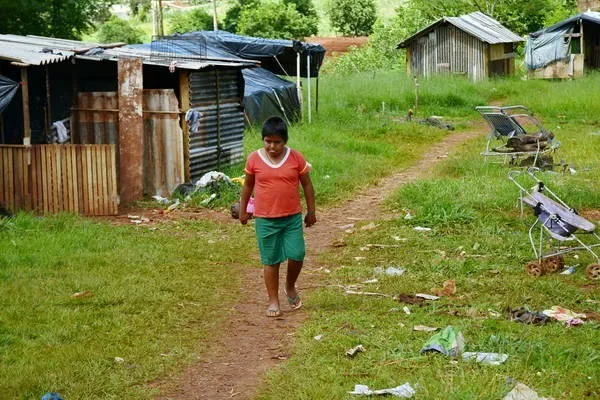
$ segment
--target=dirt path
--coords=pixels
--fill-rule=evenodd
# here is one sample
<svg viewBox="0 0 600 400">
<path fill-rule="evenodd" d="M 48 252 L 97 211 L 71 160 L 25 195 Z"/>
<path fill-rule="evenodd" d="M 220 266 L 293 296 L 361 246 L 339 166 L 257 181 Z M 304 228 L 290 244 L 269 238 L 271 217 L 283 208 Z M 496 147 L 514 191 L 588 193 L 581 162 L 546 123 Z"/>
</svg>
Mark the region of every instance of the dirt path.
<svg viewBox="0 0 600 400">
<path fill-rule="evenodd" d="M 235 306 L 228 320 L 221 328 L 215 343 L 211 343 L 205 355 L 196 363 L 187 368 L 181 375 L 168 382 L 161 382 L 157 384 L 163 394 L 156 398 L 160 400 L 183 399 L 252 399 L 267 370 L 288 359 L 295 331 L 307 317 L 307 313 L 302 310 L 294 313 L 286 312 L 287 307 L 282 303 L 284 313 L 281 318 L 267 319 L 264 315 L 266 296 L 260 270 L 250 268 L 246 273 L 240 295 L 241 303 Z M 446 157 L 449 151 L 466 141 L 482 135 L 484 131 L 476 129 L 468 132 L 456 132 L 447 136 L 422 157 L 416 165 L 388 177 L 355 198 L 339 206 L 317 212 L 318 223 L 306 231 L 308 254 L 305 269 L 299 280 L 299 289 L 316 280 L 317 255 L 328 250 L 331 243 L 344 232 L 338 227 L 353 223 L 382 218 L 380 202 L 395 189 L 404 184 L 427 174 L 432 165 Z"/>
</svg>

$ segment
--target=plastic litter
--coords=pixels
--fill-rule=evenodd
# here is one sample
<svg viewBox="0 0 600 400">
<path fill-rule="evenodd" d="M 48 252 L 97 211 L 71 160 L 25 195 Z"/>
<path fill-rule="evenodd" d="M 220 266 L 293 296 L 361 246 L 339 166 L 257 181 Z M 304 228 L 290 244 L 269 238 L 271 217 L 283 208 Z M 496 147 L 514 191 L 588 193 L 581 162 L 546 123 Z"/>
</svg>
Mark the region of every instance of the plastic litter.
<svg viewBox="0 0 600 400">
<path fill-rule="evenodd" d="M 507 354 L 494 353 L 476 352 L 464 352 L 462 355 L 463 360 L 473 360 L 480 364 L 489 365 L 499 365 L 505 362 L 508 358 Z"/>
<path fill-rule="evenodd" d="M 217 195 L 216 193 L 212 193 L 209 197 L 205 199 L 200 202 L 201 205 L 206 205 L 208 204 L 217 197 Z"/>
<path fill-rule="evenodd" d="M 464 338 L 461 332 L 456 328 L 452 326 L 448 326 L 441 331 L 435 334 L 425 343 L 420 352 L 422 353 L 430 351 L 436 351 L 448 356 L 456 357 L 464 351 Z"/>
<path fill-rule="evenodd" d="M 377 395 L 391 395 L 396 397 L 407 398 L 412 398 L 417 392 L 412 388 L 408 382 L 404 384 L 393 388 L 376 390 L 372 390 L 366 385 L 359 384 L 355 385 L 354 391 L 348 393 L 355 395 L 364 395 L 368 396 Z"/>
<path fill-rule="evenodd" d="M 405 313 L 405 314 L 410 315 L 411 313 L 410 309 L 406 306 L 405 307 L 404 305 L 403 310 Z"/>
<path fill-rule="evenodd" d="M 532 311 L 530 311 L 524 307 L 514 310 L 510 310 L 510 317 L 512 321 L 515 321 L 528 324 L 534 324 L 539 325 L 544 324 L 548 322 L 548 316 L 543 313 Z"/>
<path fill-rule="evenodd" d="M 559 273 L 562 275 L 568 275 L 572 274 L 576 272 L 576 270 L 575 266 L 570 266 L 561 272 Z"/>
<path fill-rule="evenodd" d="M 433 230 L 430 228 L 418 226 L 417 226 L 412 229 L 416 230 L 414 231 L 425 232 Z"/>
<path fill-rule="evenodd" d="M 587 318 L 585 314 L 577 313 L 563 307 L 557 306 L 553 306 L 548 310 L 544 310 L 543 313 L 549 317 L 565 323 L 566 326 L 571 326 L 580 325 L 584 323 L 583 318 Z"/>
<path fill-rule="evenodd" d="M 515 386 L 502 400 L 554 400 L 551 398 L 539 397 L 536 391 L 533 390 L 527 386 L 521 383 L 517 382 Z"/>
<path fill-rule="evenodd" d="M 435 327 L 431 327 L 423 325 L 417 325 L 413 326 L 413 331 L 418 331 L 431 332 L 436 331 L 440 328 Z"/>
<path fill-rule="evenodd" d="M 171 201 L 167 198 L 163 197 L 159 195 L 156 195 L 151 197 L 156 200 L 159 204 L 166 204 L 164 205 L 171 203 Z"/>
<path fill-rule="evenodd" d="M 55 392 L 46 392 L 41 398 L 41 400 L 64 400 L 59 393 Z"/>
<path fill-rule="evenodd" d="M 384 270 L 382 267 L 377 267 L 374 269 L 375 273 L 381 274 L 384 273 L 389 276 L 400 276 L 404 274 L 405 273 L 405 269 L 391 266 Z"/>
<path fill-rule="evenodd" d="M 324 336 L 323 334 L 319 334 L 319 335 L 314 336 L 314 339 L 318 341 L 320 341 Z"/>
<path fill-rule="evenodd" d="M 363 345 L 361 344 L 360 343 L 359 345 L 347 350 L 345 354 L 349 357 L 351 357 L 351 358 L 355 356 L 360 352 L 365 352 L 365 349 Z"/>
<path fill-rule="evenodd" d="M 418 293 L 414 295 L 416 296 L 414 297 L 422 298 L 428 300 L 437 300 L 441 297 L 432 295 L 422 293 Z"/>
<path fill-rule="evenodd" d="M 221 172 L 214 171 L 210 171 L 206 173 L 195 183 L 196 187 L 200 187 L 201 188 L 205 187 L 212 182 L 217 182 L 215 181 L 223 180 L 230 183 L 232 182 L 230 178 L 225 174 Z"/>
</svg>

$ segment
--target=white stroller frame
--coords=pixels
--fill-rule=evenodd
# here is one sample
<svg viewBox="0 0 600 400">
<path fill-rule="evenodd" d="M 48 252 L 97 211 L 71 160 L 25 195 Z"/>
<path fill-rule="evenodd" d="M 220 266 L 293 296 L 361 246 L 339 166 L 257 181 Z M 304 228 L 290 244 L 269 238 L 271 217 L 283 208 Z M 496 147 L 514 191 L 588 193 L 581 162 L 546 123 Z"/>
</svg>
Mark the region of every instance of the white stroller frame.
<svg viewBox="0 0 600 400">
<path fill-rule="evenodd" d="M 508 172 L 508 177 L 520 190 L 519 197 L 522 217 L 523 211 L 523 202 L 534 210 L 536 218 L 529 230 L 529 237 L 536 259 L 526 265 L 525 269 L 529 275 L 536 276 L 542 275 L 546 272 L 554 272 L 564 267 L 564 261 L 561 255 L 578 250 L 586 250 L 596 259 L 596 263 L 590 264 L 586 269 L 586 276 L 591 279 L 600 279 L 600 258 L 593 248 L 600 246 L 600 236 L 595 232 L 596 226 L 586 219 L 578 215 L 576 211 L 570 207 L 545 185 L 534 173 L 540 170 L 536 168 L 529 168 L 525 174 L 535 182 L 535 186 L 529 191 L 516 180 L 517 176 L 522 175 L 522 171 L 515 170 Z M 544 239 L 546 235 L 558 242 L 575 241 L 579 245 L 567 247 L 558 247 L 553 251 L 544 253 L 543 248 Z M 590 244 L 584 243 L 579 236 L 575 234 L 578 229 L 595 238 L 596 243 Z M 537 244 L 534 236 L 534 231 L 539 224 L 539 237 Z M 548 193 L 549 197 L 543 194 Z"/>
</svg>

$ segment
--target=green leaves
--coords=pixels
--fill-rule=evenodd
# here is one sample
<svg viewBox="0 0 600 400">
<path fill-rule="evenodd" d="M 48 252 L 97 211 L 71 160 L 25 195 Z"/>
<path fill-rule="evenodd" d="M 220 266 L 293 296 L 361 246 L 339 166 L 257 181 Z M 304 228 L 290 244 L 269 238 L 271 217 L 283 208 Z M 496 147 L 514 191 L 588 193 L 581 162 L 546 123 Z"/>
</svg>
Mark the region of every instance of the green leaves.
<svg viewBox="0 0 600 400">
<path fill-rule="evenodd" d="M 371 34 L 373 30 L 373 26 L 377 17 L 377 12 L 376 5 L 374 0 L 331 0 L 328 6 L 328 12 L 332 26 L 339 32 L 347 36 L 365 36 Z"/>
</svg>

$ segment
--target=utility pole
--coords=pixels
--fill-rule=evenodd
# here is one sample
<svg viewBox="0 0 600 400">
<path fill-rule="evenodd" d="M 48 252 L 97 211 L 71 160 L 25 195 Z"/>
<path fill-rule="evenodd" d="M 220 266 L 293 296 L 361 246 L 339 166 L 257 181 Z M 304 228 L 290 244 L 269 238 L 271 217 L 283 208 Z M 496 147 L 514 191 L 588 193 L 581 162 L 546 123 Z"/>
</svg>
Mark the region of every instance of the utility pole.
<svg viewBox="0 0 600 400">
<path fill-rule="evenodd" d="M 163 22 L 162 5 L 162 0 L 153 0 L 152 5 L 153 27 L 153 36 L 164 36 Z"/>
<path fill-rule="evenodd" d="M 216 31 L 218 30 L 217 15 L 217 11 L 216 0 L 213 0 L 213 30 Z"/>
</svg>

